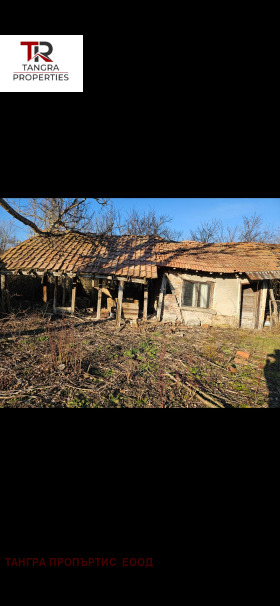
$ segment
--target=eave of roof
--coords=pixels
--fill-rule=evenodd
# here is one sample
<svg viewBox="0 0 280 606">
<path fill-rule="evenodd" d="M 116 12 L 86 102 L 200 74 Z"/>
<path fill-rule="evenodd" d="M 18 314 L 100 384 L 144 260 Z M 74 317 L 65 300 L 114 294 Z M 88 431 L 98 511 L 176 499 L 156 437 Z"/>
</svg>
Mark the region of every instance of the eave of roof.
<svg viewBox="0 0 280 606">
<path fill-rule="evenodd" d="M 68 233 L 54 236 L 35 236 L 4 253 L 0 260 L 0 271 L 33 270 L 49 272 L 59 271 L 65 273 L 69 272 L 94 274 L 99 272 L 121 276 L 140 278 L 157 278 L 156 260 L 154 248 L 154 236 L 98 236 L 91 234 L 78 234 Z"/>
<path fill-rule="evenodd" d="M 179 270 L 185 270 L 229 274 L 235 272 L 261 276 L 255 279 L 267 279 L 264 275 L 279 276 L 280 268 L 280 245 L 272 245 L 252 243 L 218 243 L 212 244 L 189 241 L 183 242 L 169 242 L 159 237 L 126 235 L 120 236 L 100 236 L 93 234 L 83 234 L 66 233 L 53 236 L 34 236 L 4 253 L 0 259 L 0 271 L 34 270 L 35 271 L 89 274 L 93 275 L 97 273 L 135 278 L 158 278 L 157 267 L 175 268 Z"/>
</svg>

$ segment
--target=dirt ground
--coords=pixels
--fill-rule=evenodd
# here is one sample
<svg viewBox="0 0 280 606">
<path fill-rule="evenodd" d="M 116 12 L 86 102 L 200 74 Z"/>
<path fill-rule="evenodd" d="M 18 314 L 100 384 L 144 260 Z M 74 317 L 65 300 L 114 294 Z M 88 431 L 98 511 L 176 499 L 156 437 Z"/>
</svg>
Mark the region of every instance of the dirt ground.
<svg viewBox="0 0 280 606">
<path fill-rule="evenodd" d="M 280 407 L 280 328 L 250 331 L 221 328 L 195 328 L 158 323 L 153 319 L 134 327 L 122 320 L 121 328 L 117 330 L 114 319 L 103 319 L 98 322 L 90 315 L 79 313 L 73 318 L 57 316 L 39 311 L 28 311 L 8 314 L 0 318 L 0 407 L 13 408 L 181 408 L 251 407 L 256 408 Z M 250 357 L 236 356 L 237 351 L 246 352 Z"/>
</svg>

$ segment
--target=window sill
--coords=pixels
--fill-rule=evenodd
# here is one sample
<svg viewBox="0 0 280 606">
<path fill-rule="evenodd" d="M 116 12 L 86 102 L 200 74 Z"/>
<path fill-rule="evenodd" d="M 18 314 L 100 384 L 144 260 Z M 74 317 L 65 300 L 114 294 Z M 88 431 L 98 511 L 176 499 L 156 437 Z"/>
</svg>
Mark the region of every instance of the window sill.
<svg viewBox="0 0 280 606">
<path fill-rule="evenodd" d="M 218 313 L 212 309 L 199 307 L 183 306 L 181 306 L 181 310 L 191 311 L 196 312 L 201 312 L 210 314 L 215 315 Z"/>
</svg>

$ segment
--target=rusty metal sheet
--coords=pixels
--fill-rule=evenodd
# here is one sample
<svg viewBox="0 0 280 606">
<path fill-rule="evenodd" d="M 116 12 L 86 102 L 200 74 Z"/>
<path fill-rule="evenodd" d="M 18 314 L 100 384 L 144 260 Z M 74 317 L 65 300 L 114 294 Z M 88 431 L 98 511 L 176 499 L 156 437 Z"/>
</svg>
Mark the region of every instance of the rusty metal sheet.
<svg viewBox="0 0 280 606">
<path fill-rule="evenodd" d="M 250 280 L 259 280 L 276 279 L 280 279 L 280 270 L 275 270 L 273 271 L 251 272 L 246 272 L 246 274 Z"/>
</svg>

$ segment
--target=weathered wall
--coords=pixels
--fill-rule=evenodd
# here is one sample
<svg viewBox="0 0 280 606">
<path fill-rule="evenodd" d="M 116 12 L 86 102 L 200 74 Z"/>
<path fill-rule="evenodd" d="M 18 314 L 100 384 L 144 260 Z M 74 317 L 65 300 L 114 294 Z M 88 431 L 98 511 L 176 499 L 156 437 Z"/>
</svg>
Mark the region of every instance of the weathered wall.
<svg viewBox="0 0 280 606">
<path fill-rule="evenodd" d="M 175 321 L 181 318 L 187 324 L 196 324 L 225 325 L 238 326 L 239 322 L 240 290 L 240 281 L 234 274 L 227 277 L 220 276 L 214 277 L 209 274 L 199 275 L 189 272 L 184 273 L 173 271 L 171 272 L 166 272 L 170 284 L 172 295 L 165 295 L 163 305 L 163 321 Z M 181 308 L 181 300 L 182 284 L 183 278 L 192 280 L 193 279 L 198 282 L 212 282 L 214 286 L 212 307 L 209 310 L 196 308 Z"/>
<path fill-rule="evenodd" d="M 240 279 L 235 277 L 234 275 L 227 277 L 220 276 L 216 278 L 214 293 L 213 308 L 216 313 L 214 321 L 214 325 L 224 325 L 239 326 L 240 304 Z"/>
<path fill-rule="evenodd" d="M 163 313 L 164 315 L 163 320 L 166 321 L 181 321 L 181 315 L 179 306 L 176 299 L 175 295 L 171 294 L 167 294 L 165 295 L 164 296 L 164 300 L 163 305 L 164 303 Z"/>
</svg>

